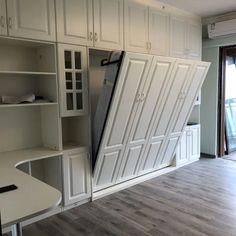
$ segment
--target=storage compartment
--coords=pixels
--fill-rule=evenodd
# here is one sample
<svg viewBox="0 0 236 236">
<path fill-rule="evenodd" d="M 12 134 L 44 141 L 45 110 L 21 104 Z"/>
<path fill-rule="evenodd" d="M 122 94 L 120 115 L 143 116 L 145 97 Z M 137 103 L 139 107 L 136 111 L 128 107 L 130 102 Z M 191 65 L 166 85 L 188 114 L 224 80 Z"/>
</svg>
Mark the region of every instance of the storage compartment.
<svg viewBox="0 0 236 236">
<path fill-rule="evenodd" d="M 37 147 L 45 147 L 57 150 L 59 149 L 59 121 L 58 108 L 56 104 L 51 106 L 38 106 L 6 108 L 0 108 L 0 128 L 1 132 L 0 139 L 0 148 L 1 152 L 11 151 L 21 149 L 25 149 Z"/>
<path fill-rule="evenodd" d="M 89 117 L 87 116 L 79 116 L 77 117 L 72 117 L 62 118 L 62 132 L 63 150 L 65 150 L 72 149 L 84 146 L 88 147 L 90 142 L 89 141 Z"/>
</svg>

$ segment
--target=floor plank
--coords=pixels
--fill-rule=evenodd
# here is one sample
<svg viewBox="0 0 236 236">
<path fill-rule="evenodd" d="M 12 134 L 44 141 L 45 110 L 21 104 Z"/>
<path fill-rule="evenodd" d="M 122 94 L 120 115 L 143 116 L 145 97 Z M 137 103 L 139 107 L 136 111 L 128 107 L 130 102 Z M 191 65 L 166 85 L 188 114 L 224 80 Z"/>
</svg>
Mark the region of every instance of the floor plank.
<svg viewBox="0 0 236 236">
<path fill-rule="evenodd" d="M 97 236 L 133 236 L 198 236 L 236 236 L 236 162 L 223 159 L 201 159 L 200 161 L 181 168 L 171 173 L 156 178 L 98 200 L 70 210 L 28 226 L 23 228 L 23 236 L 78 236 L 82 235 Z"/>
</svg>

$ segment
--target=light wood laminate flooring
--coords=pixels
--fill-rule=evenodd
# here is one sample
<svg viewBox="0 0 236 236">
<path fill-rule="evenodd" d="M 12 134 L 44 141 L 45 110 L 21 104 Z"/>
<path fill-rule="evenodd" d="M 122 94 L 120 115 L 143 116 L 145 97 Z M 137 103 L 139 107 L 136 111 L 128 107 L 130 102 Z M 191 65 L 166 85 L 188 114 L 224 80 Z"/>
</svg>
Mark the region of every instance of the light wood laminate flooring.
<svg viewBox="0 0 236 236">
<path fill-rule="evenodd" d="M 144 236 L 148 235 L 163 236 L 236 236 L 236 162 L 223 159 L 201 159 L 200 161 L 181 168 L 171 173 L 156 178 L 138 185 L 87 204 L 81 206 L 33 224 L 23 228 L 23 235 L 26 236 L 93 236 L 104 236 L 108 235 L 121 236 Z"/>
</svg>

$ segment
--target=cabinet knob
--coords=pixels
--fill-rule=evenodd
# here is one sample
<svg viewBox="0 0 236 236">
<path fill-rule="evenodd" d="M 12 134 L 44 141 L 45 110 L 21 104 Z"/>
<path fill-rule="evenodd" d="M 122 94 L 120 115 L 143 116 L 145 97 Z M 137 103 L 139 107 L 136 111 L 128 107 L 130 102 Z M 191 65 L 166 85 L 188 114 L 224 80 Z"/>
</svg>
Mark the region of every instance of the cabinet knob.
<svg viewBox="0 0 236 236">
<path fill-rule="evenodd" d="M 94 37 L 95 42 L 99 41 L 98 40 L 98 34 L 96 33 L 95 32 Z"/>
<path fill-rule="evenodd" d="M 0 24 L 2 28 L 5 28 L 5 20 L 4 16 L 1 16 L 0 19 Z"/>
<path fill-rule="evenodd" d="M 145 100 L 145 95 L 146 94 L 142 93 L 140 99 L 141 102 Z"/>
<path fill-rule="evenodd" d="M 9 17 L 8 20 L 8 25 L 9 29 L 12 29 L 13 24 L 12 17 Z"/>
<path fill-rule="evenodd" d="M 89 37 L 90 41 L 93 41 L 93 32 L 90 32 Z"/>
<path fill-rule="evenodd" d="M 136 102 L 140 102 L 141 100 L 141 93 L 138 93 L 136 98 Z"/>
</svg>

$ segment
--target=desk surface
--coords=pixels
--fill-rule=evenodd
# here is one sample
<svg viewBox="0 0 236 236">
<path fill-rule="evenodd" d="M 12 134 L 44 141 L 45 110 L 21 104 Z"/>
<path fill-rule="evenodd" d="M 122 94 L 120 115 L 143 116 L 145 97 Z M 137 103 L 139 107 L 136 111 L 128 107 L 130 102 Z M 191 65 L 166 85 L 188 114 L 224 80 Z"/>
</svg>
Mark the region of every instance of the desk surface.
<svg viewBox="0 0 236 236">
<path fill-rule="evenodd" d="M 32 149 L 16 151 L 12 152 L 0 153 L 0 187 L 12 184 L 14 184 L 19 188 L 16 190 L 0 194 L 0 206 L 2 221 L 2 226 L 8 226 L 17 223 L 46 212 L 54 208 L 60 203 L 61 199 L 61 193 L 54 188 L 32 177 L 17 169 L 16 170 L 16 166 L 25 162 L 40 159 L 56 156 L 62 155 L 62 153 L 58 151 L 54 151 L 49 149 L 43 148 L 36 148 Z"/>
</svg>

